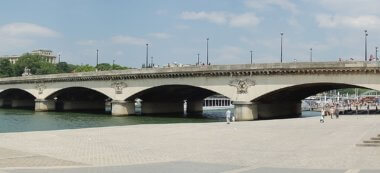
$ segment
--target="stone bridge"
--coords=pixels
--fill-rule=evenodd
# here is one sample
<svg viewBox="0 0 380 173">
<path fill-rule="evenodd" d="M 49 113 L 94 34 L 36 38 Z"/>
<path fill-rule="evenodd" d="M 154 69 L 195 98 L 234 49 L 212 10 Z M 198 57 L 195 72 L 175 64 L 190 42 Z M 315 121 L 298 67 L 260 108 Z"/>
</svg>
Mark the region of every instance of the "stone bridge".
<svg viewBox="0 0 380 173">
<path fill-rule="evenodd" d="M 135 99 L 142 99 L 141 110 L 142 114 L 170 113 L 184 113 L 184 100 L 187 104 L 187 113 L 202 113 L 203 99 L 211 95 L 220 94 L 232 99 L 235 109 L 236 120 L 250 120 L 290 116 L 297 116 L 301 114 L 301 100 L 307 97 L 327 90 L 356 87 L 380 90 L 380 62 L 328 62 L 298 63 L 247 64 L 241 65 L 220 65 L 164 68 L 142 69 L 135 69 L 120 71 L 94 72 L 47 75 L 39 75 L 23 77 L 0 78 L 0 106 L 16 108 L 21 107 L 29 107 L 39 111 L 98 109 L 104 110 L 107 103 L 111 105 L 112 115 L 121 116 L 135 113 Z"/>
</svg>

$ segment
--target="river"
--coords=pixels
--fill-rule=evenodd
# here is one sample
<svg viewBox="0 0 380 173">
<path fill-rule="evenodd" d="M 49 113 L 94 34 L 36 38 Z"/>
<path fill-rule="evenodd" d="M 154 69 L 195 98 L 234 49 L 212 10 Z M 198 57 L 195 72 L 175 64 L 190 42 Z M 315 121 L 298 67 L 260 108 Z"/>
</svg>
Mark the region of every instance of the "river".
<svg viewBox="0 0 380 173">
<path fill-rule="evenodd" d="M 225 121 L 224 116 L 225 110 L 221 109 L 217 110 L 210 110 L 204 111 L 203 117 L 199 118 L 192 118 L 184 116 L 172 116 L 154 115 L 146 116 L 138 115 L 118 117 L 112 116 L 108 114 L 96 113 L 85 113 L 63 112 L 35 112 L 31 110 L 7 109 L 0 109 L 0 133 L 11 132 L 38 131 L 52 130 L 71 129 L 95 127 L 120 126 L 142 124 L 157 124 L 180 123 L 194 123 L 217 122 Z M 307 112 L 302 115 L 306 117 L 319 115 L 317 113 L 313 113 Z"/>
</svg>

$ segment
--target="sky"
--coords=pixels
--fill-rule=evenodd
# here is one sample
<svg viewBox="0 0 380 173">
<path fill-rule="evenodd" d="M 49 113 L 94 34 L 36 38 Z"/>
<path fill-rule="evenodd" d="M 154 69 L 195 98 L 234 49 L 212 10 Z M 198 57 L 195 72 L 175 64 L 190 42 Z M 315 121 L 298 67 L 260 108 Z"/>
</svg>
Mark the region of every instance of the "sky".
<svg viewBox="0 0 380 173">
<path fill-rule="evenodd" d="M 313 61 L 335 61 L 341 58 L 345 60 L 352 58 L 359 60 L 364 60 L 364 30 L 368 30 L 368 56 L 375 53 L 375 47 L 380 45 L 380 1 L 376 0 L 36 0 L 35 0 L 0 0 L 0 55 L 17 55 L 37 49 L 49 49 L 61 55 L 61 60 L 74 64 L 96 64 L 96 50 L 99 49 L 99 63 L 112 63 L 113 59 L 119 65 L 139 68 L 145 62 L 146 52 L 146 44 L 149 43 L 149 57 L 153 57 L 154 63 L 160 65 L 169 63 L 196 64 L 198 52 L 202 63 L 206 61 L 206 39 L 209 38 L 209 60 L 211 64 L 250 64 L 250 51 L 253 50 L 253 63 L 271 63 L 280 61 L 280 33 L 283 32 L 283 56 L 284 62 L 296 62 L 310 61 L 310 48 L 313 48 Z"/>
</svg>

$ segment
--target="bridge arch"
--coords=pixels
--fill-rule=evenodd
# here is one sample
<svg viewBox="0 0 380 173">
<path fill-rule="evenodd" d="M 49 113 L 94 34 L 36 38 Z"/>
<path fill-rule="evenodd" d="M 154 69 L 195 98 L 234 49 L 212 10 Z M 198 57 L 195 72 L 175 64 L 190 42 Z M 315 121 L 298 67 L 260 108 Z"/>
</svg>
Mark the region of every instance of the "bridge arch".
<svg viewBox="0 0 380 173">
<path fill-rule="evenodd" d="M 54 104 L 54 109 L 59 111 L 62 110 L 99 110 L 104 111 L 105 109 L 106 102 L 111 100 L 110 97 L 103 93 L 94 89 L 89 88 L 85 87 L 79 87 L 76 86 L 72 87 L 68 87 L 61 89 L 58 90 L 50 94 L 43 99 Z"/>
<path fill-rule="evenodd" d="M 214 95 L 224 95 L 210 89 L 205 88 L 197 86 L 188 85 L 180 84 L 166 84 L 164 85 L 160 85 L 143 89 L 127 97 L 125 100 L 129 102 L 133 102 L 137 99 L 141 100 L 141 113 L 145 114 L 158 113 L 184 113 L 184 101 L 186 101 L 186 112 L 190 114 L 200 114 L 203 110 L 203 102 L 204 98 Z"/>
<path fill-rule="evenodd" d="M 370 86 L 363 85 L 359 84 L 335 83 L 327 82 L 328 83 L 321 82 L 317 83 L 309 83 L 280 87 L 271 91 L 266 92 L 262 93 L 257 97 L 252 99 L 251 101 L 253 104 L 254 109 L 256 109 L 257 113 L 257 118 L 262 119 L 281 117 L 295 117 L 301 115 L 301 100 L 313 95 L 330 90 L 350 88 L 354 88 L 377 89 Z"/>
<path fill-rule="evenodd" d="M 34 108 L 34 101 L 36 98 L 32 93 L 26 90 L 21 89 L 17 88 L 11 88 L 3 90 L 0 93 L 0 107 L 19 108 L 26 108 L 30 109 Z"/>
</svg>

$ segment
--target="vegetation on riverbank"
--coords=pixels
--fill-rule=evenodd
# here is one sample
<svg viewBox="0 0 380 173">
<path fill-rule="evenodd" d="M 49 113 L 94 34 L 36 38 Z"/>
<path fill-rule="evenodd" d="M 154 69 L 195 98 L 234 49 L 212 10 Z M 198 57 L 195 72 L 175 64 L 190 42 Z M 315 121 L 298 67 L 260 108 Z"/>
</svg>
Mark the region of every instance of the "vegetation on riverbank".
<svg viewBox="0 0 380 173">
<path fill-rule="evenodd" d="M 0 77 L 6 77 L 21 76 L 24 71 L 25 67 L 29 68 L 31 73 L 36 75 L 51 74 L 64 73 L 83 72 L 87 72 L 99 70 L 99 71 L 120 70 L 129 69 L 128 67 L 120 66 L 122 65 L 103 63 L 99 64 L 96 66 L 92 66 L 87 64 L 85 65 L 78 65 L 70 64 L 66 62 L 61 62 L 54 64 L 47 62 L 43 56 L 37 55 L 27 54 L 23 54 L 14 65 L 9 60 L 5 59 L 0 59 Z"/>
</svg>

